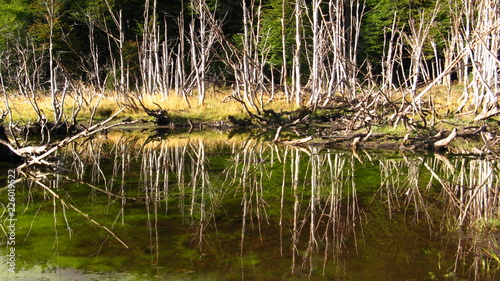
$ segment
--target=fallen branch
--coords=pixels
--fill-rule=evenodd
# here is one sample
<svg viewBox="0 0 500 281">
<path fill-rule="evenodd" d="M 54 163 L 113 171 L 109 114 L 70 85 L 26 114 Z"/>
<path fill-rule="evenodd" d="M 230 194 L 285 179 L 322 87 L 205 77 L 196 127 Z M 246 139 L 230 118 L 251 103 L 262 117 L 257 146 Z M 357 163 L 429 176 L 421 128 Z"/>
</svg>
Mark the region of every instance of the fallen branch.
<svg viewBox="0 0 500 281">
<path fill-rule="evenodd" d="M 373 132 L 371 129 L 363 139 L 362 137 L 362 141 L 364 142 L 368 141 L 368 140 L 371 136 Z"/>
<path fill-rule="evenodd" d="M 300 139 L 288 141 L 281 141 L 280 143 L 287 145 L 291 145 L 302 144 L 310 141 L 314 138 L 311 136 L 310 136 Z"/>
<path fill-rule="evenodd" d="M 104 125 L 110 121 L 116 116 L 126 108 L 122 108 L 116 112 L 107 119 L 98 123 L 75 135 L 64 139 L 50 149 L 44 153 L 24 163 L 17 168 L 19 170 L 31 165 L 39 164 L 41 160 L 54 152 L 75 140 L 80 138 L 89 136 L 103 130 L 105 130 L 125 123 L 130 124 L 130 122 L 122 122 L 105 126 Z"/>
<path fill-rule="evenodd" d="M 478 121 L 482 120 L 487 119 L 496 115 L 500 114 L 500 110 L 496 107 L 495 107 L 485 112 L 481 113 L 473 119 L 475 120 L 473 121 Z"/>
<path fill-rule="evenodd" d="M 441 148 L 446 146 L 452 141 L 454 140 L 457 135 L 457 130 L 455 127 L 450 134 L 445 138 L 438 141 L 434 142 L 434 147 L 437 148 Z"/>
<path fill-rule="evenodd" d="M 350 148 L 357 149 L 359 144 L 359 143 L 361 139 L 360 137 L 355 137 L 357 138 L 354 138 L 350 146 L 352 147 Z"/>
<path fill-rule="evenodd" d="M 48 150 L 46 145 L 42 146 L 30 146 L 22 147 L 18 149 L 12 146 L 12 144 L 2 139 L 0 139 L 0 144 L 1 144 L 7 147 L 11 152 L 20 157 L 27 157 L 31 155 L 41 154 Z"/>
<path fill-rule="evenodd" d="M 281 132 L 283 128 L 283 126 L 279 126 L 279 128 L 278 128 L 274 138 L 273 141 L 274 143 L 278 142 Z"/>
</svg>

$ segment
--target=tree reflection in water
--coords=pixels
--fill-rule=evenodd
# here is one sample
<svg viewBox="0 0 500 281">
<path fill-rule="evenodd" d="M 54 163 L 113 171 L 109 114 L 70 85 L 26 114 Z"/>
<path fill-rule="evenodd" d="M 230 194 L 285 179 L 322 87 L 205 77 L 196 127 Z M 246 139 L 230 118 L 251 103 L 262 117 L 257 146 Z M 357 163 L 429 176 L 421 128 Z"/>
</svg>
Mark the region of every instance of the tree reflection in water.
<svg viewBox="0 0 500 281">
<path fill-rule="evenodd" d="M 37 216 L 44 217 L 47 210 L 44 205 L 50 202 L 56 256 L 68 256 L 59 243 L 59 237 L 81 232 L 79 215 L 98 228 L 90 241 L 79 241 L 81 234 L 72 237 L 80 244 L 97 244 L 97 248 L 88 247 L 86 255 L 108 257 L 112 248 L 116 256 L 127 257 L 127 271 L 145 271 L 132 263 L 147 256 L 152 276 L 168 276 L 181 266 L 188 272 L 204 271 L 228 278 L 247 278 L 280 272 L 285 276 L 330 278 L 341 280 L 357 275 L 355 262 L 358 251 L 379 242 L 368 240 L 374 231 L 373 220 L 375 216 L 385 217 L 385 221 L 402 218 L 409 227 L 425 222 L 429 237 L 443 235 L 447 238 L 445 248 L 455 247 L 454 257 L 441 263 L 455 266 L 443 270 L 465 276 L 472 272 L 476 279 L 493 279 L 494 271 L 487 268 L 499 268 L 495 260 L 500 254 L 493 233 L 485 234 L 477 229 L 493 226 L 498 216 L 498 164 L 496 159 L 413 155 L 405 155 L 397 152 L 386 155 L 365 151 L 334 151 L 312 146 L 297 147 L 281 146 L 254 138 L 218 141 L 186 136 L 182 138 L 152 139 L 140 135 L 116 133 L 89 139 L 60 152 L 59 160 L 69 171 L 45 172 L 42 178 L 32 172 L 23 174 L 27 188 L 20 204 L 27 211 L 38 209 L 33 217 L 30 230 L 22 233 L 22 240 L 37 239 Z M 432 264 L 420 272 L 439 271 L 441 264 Z M 459 264 L 471 265 L 471 270 L 463 271 Z M 37 185 L 43 187 L 44 193 L 34 191 Z M 378 206 L 383 206 L 384 213 L 375 213 Z M 59 230 L 62 221 L 67 232 Z M 232 258 L 235 253 L 240 261 L 234 262 Z M 67 214 L 76 210 L 77 216 Z"/>
</svg>

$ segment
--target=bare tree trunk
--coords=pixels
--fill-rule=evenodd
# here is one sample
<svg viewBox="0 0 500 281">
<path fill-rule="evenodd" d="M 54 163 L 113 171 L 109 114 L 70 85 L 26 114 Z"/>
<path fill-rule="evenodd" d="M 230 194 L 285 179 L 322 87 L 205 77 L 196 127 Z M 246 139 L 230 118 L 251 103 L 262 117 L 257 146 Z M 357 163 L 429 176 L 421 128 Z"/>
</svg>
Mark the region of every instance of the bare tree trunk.
<svg viewBox="0 0 500 281">
<path fill-rule="evenodd" d="M 320 8 L 321 0 L 312 0 L 312 23 L 313 43 L 311 78 L 310 76 L 311 84 L 311 96 L 308 103 L 309 106 L 312 106 L 313 110 L 315 110 L 318 104 L 321 95 L 320 76 L 319 67 L 320 69 L 320 52 L 323 44 L 322 43 L 323 38 L 320 33 L 322 30 L 322 23 L 320 20 Z"/>
<path fill-rule="evenodd" d="M 303 3 L 302 0 L 296 0 L 295 5 L 295 47 L 293 59 L 293 73 L 292 80 L 294 87 L 294 91 L 293 89 L 295 101 L 297 107 L 301 106 L 302 102 L 301 85 L 301 45 L 302 37 L 301 39 L 302 13 L 302 7 Z"/>
<path fill-rule="evenodd" d="M 21 94 L 25 97 L 32 107 L 38 117 L 38 122 L 42 121 L 45 117 L 37 102 L 37 91 L 39 91 L 41 86 L 41 66 L 45 58 L 45 50 L 43 49 L 38 51 L 33 41 L 28 38 L 26 40 L 26 49 L 20 42 L 15 46 L 17 60 L 20 62 L 17 65 L 15 77 L 17 81 L 17 86 Z"/>
<path fill-rule="evenodd" d="M 433 25 L 439 8 L 437 4 L 430 18 L 431 19 L 426 19 L 424 11 L 419 14 L 419 19 L 411 18 L 409 22 L 410 34 L 404 34 L 406 40 L 410 47 L 408 51 L 411 55 L 410 84 L 410 94 L 412 98 L 412 109 L 424 119 L 422 112 L 420 96 L 417 93 L 417 87 L 423 72 L 422 66 L 424 57 L 423 50 L 424 45 L 428 39 L 430 29 Z"/>
<path fill-rule="evenodd" d="M 450 36 L 447 42 L 451 42 L 447 46 L 445 50 L 444 69 L 447 69 L 449 65 L 454 59 L 463 47 L 465 44 L 465 39 L 469 37 L 470 33 L 470 26 L 468 22 L 470 18 L 470 12 L 471 7 L 463 1 L 449 1 L 450 21 L 452 25 L 450 29 Z M 465 56 L 462 63 L 457 65 L 454 69 L 454 72 L 457 76 L 457 81 L 462 81 L 464 88 L 463 93 L 460 99 L 461 100 L 458 107 L 456 108 L 456 112 L 461 112 L 469 101 L 470 97 L 468 89 L 469 82 L 468 75 L 468 65 L 467 67 L 468 56 Z M 451 76 L 452 70 L 450 73 L 445 76 L 442 83 L 447 86 L 451 91 Z"/>
<path fill-rule="evenodd" d="M 288 86 L 288 79 L 287 58 L 286 33 L 285 18 L 286 14 L 285 13 L 285 6 L 288 5 L 288 1 L 283 0 L 285 1 L 282 1 L 282 16 L 280 20 L 282 34 L 281 32 L 282 40 L 282 57 L 283 63 L 281 69 L 281 78 L 280 80 L 282 86 L 283 84 L 283 89 L 287 102 L 291 102 L 290 98 Z M 274 84 L 273 82 L 273 86 L 274 88 Z M 274 90 L 273 93 L 274 95 Z"/>
<path fill-rule="evenodd" d="M 173 51 L 170 47 L 167 40 L 167 23 L 164 19 L 164 40 L 161 47 L 162 51 L 160 71 L 158 73 L 159 77 L 158 78 L 160 82 L 160 90 L 164 99 L 168 98 L 168 93 L 171 87 L 171 78 L 172 80 L 171 73 L 172 75 L 171 65 L 176 65 L 172 61 L 172 55 Z"/>
<path fill-rule="evenodd" d="M 210 29 L 210 25 L 214 25 L 216 21 L 214 14 L 216 12 L 211 12 L 205 0 L 191 0 L 192 7 L 195 12 L 192 19 L 190 26 L 191 61 L 191 74 L 194 74 L 198 92 L 198 102 L 200 105 L 204 103 L 206 92 L 206 76 L 208 69 L 208 65 L 210 61 L 211 48 L 215 40 L 214 32 Z M 195 23 L 197 19 L 198 24 Z"/>
<path fill-rule="evenodd" d="M 89 83 L 94 87 L 102 90 L 105 87 L 102 83 L 100 73 L 101 71 L 99 61 L 99 51 L 97 46 L 95 42 L 95 38 L 96 20 L 95 16 L 88 11 L 85 15 L 85 21 L 89 30 L 88 39 L 89 37 L 89 48 L 90 52 L 89 65 L 90 63 L 88 78 Z"/>
<path fill-rule="evenodd" d="M 198 103 L 203 104 L 205 97 L 205 83 L 206 63 L 207 51 L 210 46 L 207 46 L 206 37 L 206 22 L 205 18 L 206 16 L 204 6 L 205 5 L 204 1 L 198 0 L 198 10 L 200 25 L 199 35 L 200 49 L 200 55 L 199 70 L 196 66 L 198 73 L 197 77 L 198 87 Z"/>
<path fill-rule="evenodd" d="M 190 108 L 190 104 L 187 96 L 185 84 L 186 82 L 186 74 L 184 58 L 185 48 L 185 39 L 184 32 L 185 34 L 184 25 L 184 11 L 182 10 L 180 15 L 178 19 L 179 37 L 179 41 L 177 47 L 176 62 L 175 89 L 177 96 L 182 95 Z"/>
<path fill-rule="evenodd" d="M 254 1 L 252 0 L 249 7 L 247 7 L 246 1 L 242 1 L 243 13 L 244 39 L 243 37 L 243 57 L 241 62 L 243 70 L 242 74 L 243 90 L 244 101 L 249 103 L 251 105 L 256 109 L 257 109 L 254 102 L 254 97 L 251 82 L 250 60 L 249 55 L 252 53 L 251 42 L 252 35 L 251 32 Z"/>
<path fill-rule="evenodd" d="M 50 90 L 52 103 L 52 107 L 54 112 L 54 121 L 57 126 L 61 118 L 62 110 L 61 105 L 60 105 L 56 95 L 57 93 L 57 76 L 56 67 L 54 64 L 55 59 L 54 56 L 53 37 L 54 39 L 54 26 L 56 19 L 54 3 L 54 0 L 51 0 L 49 5 L 47 5 L 47 15 L 46 17 L 49 24 L 49 60 Z"/>
<path fill-rule="evenodd" d="M 357 55 L 358 43 L 360 34 L 362 19 L 364 15 L 365 4 L 360 2 L 360 0 L 350 0 L 349 5 L 349 18 L 345 21 L 348 23 L 345 27 L 348 33 L 346 38 L 347 46 L 346 53 L 347 64 L 345 68 L 348 70 L 348 85 L 351 95 L 351 99 L 356 99 L 357 85 L 357 78 L 358 74 L 357 65 Z"/>
<path fill-rule="evenodd" d="M 474 90 L 474 99 L 476 106 L 476 110 L 481 112 L 475 119 L 480 119 L 499 113 L 499 109 L 496 95 L 499 93 L 499 77 L 500 61 L 498 57 L 498 51 L 500 48 L 500 4 L 495 0 L 483 0 L 475 5 L 477 18 L 475 22 L 475 28 L 474 33 L 478 36 L 486 34 L 479 43 L 472 46 L 469 44 L 466 45 L 469 50 L 472 64 L 473 76 L 472 83 Z"/>
<path fill-rule="evenodd" d="M 153 7 L 152 15 L 150 15 L 150 0 L 145 0 L 145 5 L 143 14 L 144 18 L 144 27 L 142 37 L 141 47 L 139 53 L 140 67 L 140 71 L 142 88 L 141 93 L 148 94 L 153 94 L 154 90 L 154 83 L 153 78 L 155 77 L 154 73 L 154 63 L 153 59 L 155 46 L 154 45 L 154 41 L 156 26 L 156 17 L 155 12 Z"/>
<path fill-rule="evenodd" d="M 384 51 L 382 61 L 382 84 L 381 86 L 382 90 L 392 90 L 394 87 L 394 82 L 393 80 L 395 68 L 395 63 L 398 57 L 402 57 L 397 55 L 398 46 L 400 41 L 401 36 L 396 36 L 398 35 L 397 24 L 398 23 L 397 12 L 395 12 L 391 29 L 384 34 L 390 33 L 387 48 L 384 44 Z M 385 39 L 384 42 L 387 42 Z"/>
<path fill-rule="evenodd" d="M 113 80 L 115 89 L 121 94 L 126 96 L 129 90 L 128 85 L 124 82 L 126 82 L 125 75 L 126 68 L 124 60 L 124 55 L 123 51 L 125 40 L 125 34 L 123 26 L 122 9 L 115 13 L 107 0 L 105 0 L 109 13 L 114 23 L 117 30 L 118 35 L 115 35 L 113 31 L 105 24 L 101 26 L 102 31 L 105 32 L 108 38 L 108 44 L 109 48 L 110 56 L 112 63 Z M 119 62 L 118 68 L 114 59 L 112 44 L 111 45 L 112 40 L 118 48 Z M 117 81 L 118 77 L 119 73 L 119 81 Z"/>
</svg>

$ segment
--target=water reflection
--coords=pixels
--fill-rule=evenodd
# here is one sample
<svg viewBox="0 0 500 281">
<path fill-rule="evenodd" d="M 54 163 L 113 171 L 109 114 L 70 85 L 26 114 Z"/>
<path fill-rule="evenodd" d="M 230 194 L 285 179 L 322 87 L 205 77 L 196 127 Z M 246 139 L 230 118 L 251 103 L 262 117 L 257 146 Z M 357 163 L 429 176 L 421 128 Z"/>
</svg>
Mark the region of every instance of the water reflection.
<svg viewBox="0 0 500 281">
<path fill-rule="evenodd" d="M 215 135 L 208 139 L 190 135 L 162 139 L 139 134 L 115 132 L 78 142 L 57 154 L 62 171 L 28 171 L 17 174 L 16 191 L 18 223 L 16 242 L 19 263 L 17 277 L 40 276 L 39 266 L 51 268 L 66 280 L 66 272 L 81 271 L 82 278 L 92 278 L 85 274 L 120 274 L 120 279 L 172 279 L 179 278 L 202 279 L 275 279 L 308 278 L 336 280 L 390 280 L 456 277 L 493 281 L 499 253 L 495 232 L 478 231 L 495 227 L 498 215 L 498 164 L 496 159 L 443 156 L 405 155 L 398 152 L 343 151 L 309 147 L 280 146 L 247 136 L 228 138 L 224 135 Z M 6 211 L 1 216 L 5 234 Z"/>
</svg>

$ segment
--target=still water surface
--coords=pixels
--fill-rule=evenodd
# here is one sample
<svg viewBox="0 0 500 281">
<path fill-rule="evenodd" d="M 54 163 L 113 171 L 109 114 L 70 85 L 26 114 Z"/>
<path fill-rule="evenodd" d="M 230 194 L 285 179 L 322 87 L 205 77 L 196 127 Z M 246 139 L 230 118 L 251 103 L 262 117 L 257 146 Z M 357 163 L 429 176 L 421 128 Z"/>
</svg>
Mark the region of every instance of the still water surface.
<svg viewBox="0 0 500 281">
<path fill-rule="evenodd" d="M 499 264 L 496 232 L 491 231 L 498 213 L 498 164 L 496 159 L 461 156 L 423 155 L 393 151 L 333 150 L 316 147 L 300 147 L 280 146 L 245 135 L 230 136 L 217 133 L 185 134 L 154 137 L 149 134 L 115 131 L 76 143 L 57 153 L 57 171 L 39 170 L 12 174 L 12 167 L 2 167 L 1 210 L 2 239 L 0 273 L 7 280 L 349 280 L 496 280 Z M 15 232 L 10 227 L 8 201 L 15 196 Z"/>
</svg>

